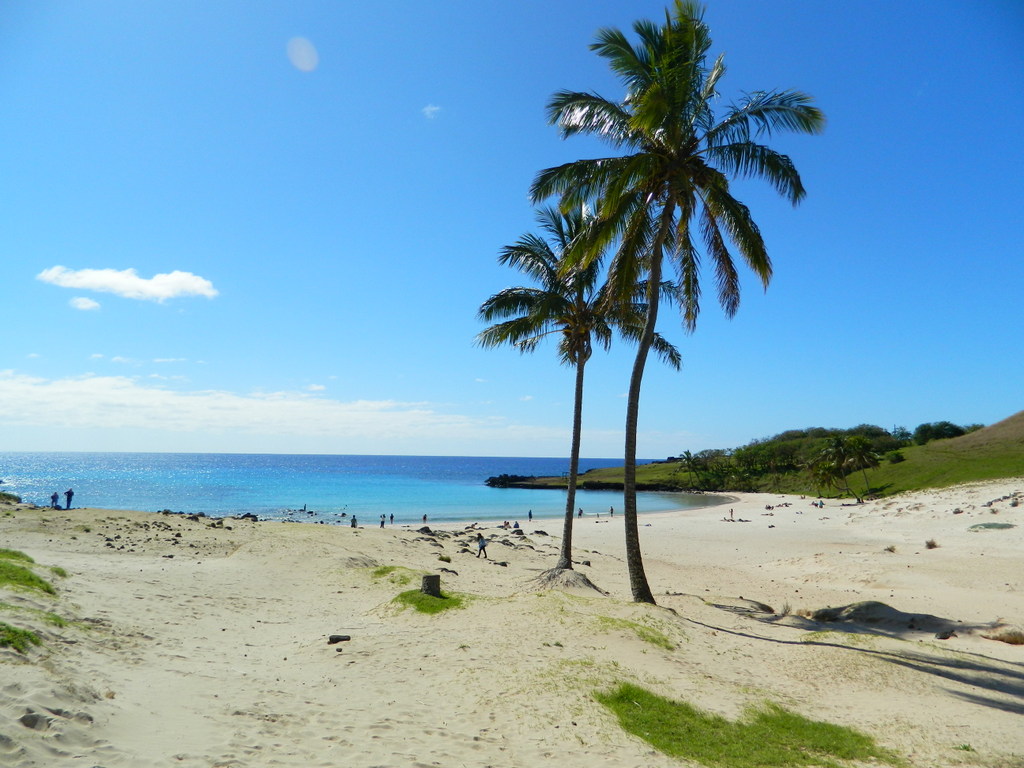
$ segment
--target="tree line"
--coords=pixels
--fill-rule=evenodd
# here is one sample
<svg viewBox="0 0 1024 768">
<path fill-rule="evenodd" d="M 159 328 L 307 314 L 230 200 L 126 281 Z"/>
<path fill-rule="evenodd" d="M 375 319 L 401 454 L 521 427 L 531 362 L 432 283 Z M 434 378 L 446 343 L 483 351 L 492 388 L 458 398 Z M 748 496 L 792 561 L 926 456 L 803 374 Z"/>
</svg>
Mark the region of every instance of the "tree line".
<svg viewBox="0 0 1024 768">
<path fill-rule="evenodd" d="M 960 436 L 981 428 L 982 424 L 958 425 L 946 421 L 921 424 L 912 432 L 904 427 L 894 427 L 891 431 L 868 423 L 845 429 L 819 427 L 789 430 L 768 438 L 758 439 L 734 449 L 709 449 L 694 453 L 686 451 L 665 461 L 677 462 L 680 487 L 706 491 L 752 491 L 778 489 L 787 477 L 803 473 L 821 491 L 833 489 L 860 499 L 849 483 L 849 477 L 860 472 L 866 490 L 869 486 L 867 470 L 878 467 L 882 461 L 897 463 L 904 459 L 900 449 L 912 445 L 923 445 L 933 440 Z"/>
</svg>

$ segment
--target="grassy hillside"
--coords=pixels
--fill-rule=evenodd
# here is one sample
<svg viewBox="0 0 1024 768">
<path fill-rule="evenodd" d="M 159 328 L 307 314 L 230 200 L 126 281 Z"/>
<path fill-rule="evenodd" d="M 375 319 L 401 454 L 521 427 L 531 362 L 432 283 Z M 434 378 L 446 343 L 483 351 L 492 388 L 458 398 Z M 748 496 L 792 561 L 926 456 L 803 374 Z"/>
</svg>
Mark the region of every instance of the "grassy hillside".
<svg viewBox="0 0 1024 768">
<path fill-rule="evenodd" d="M 867 470 L 868 487 L 865 492 L 864 476 L 859 470 L 847 476 L 853 491 L 873 495 L 889 495 L 903 491 L 946 486 L 967 482 L 1013 477 L 1024 477 L 1024 410 L 1000 422 L 959 437 L 932 441 L 922 446 L 906 446 L 899 450 L 906 460 L 894 464 L 884 460 L 878 468 Z M 637 470 L 638 487 L 646 490 L 669 489 L 685 490 L 695 485 L 693 477 L 682 461 L 668 461 L 639 466 Z M 746 489 L 771 492 L 817 495 L 819 490 L 806 471 L 793 471 L 758 478 L 755 485 Z M 621 485 L 624 471 L 620 468 L 594 469 L 581 476 L 580 483 L 582 488 Z M 564 478 L 544 478 L 536 480 L 538 485 L 565 487 Z M 716 490 L 744 490 L 727 485 Z"/>
<path fill-rule="evenodd" d="M 967 482 L 1012 477 L 1024 477 L 1024 410 L 1000 422 L 960 437 L 933 441 L 925 445 L 908 447 L 901 450 L 907 461 L 896 464 L 883 463 L 879 468 L 868 472 L 868 479 L 873 490 L 886 494 L 929 487 L 942 487 Z M 864 488 L 858 472 L 851 475 L 851 484 L 860 491 Z"/>
</svg>

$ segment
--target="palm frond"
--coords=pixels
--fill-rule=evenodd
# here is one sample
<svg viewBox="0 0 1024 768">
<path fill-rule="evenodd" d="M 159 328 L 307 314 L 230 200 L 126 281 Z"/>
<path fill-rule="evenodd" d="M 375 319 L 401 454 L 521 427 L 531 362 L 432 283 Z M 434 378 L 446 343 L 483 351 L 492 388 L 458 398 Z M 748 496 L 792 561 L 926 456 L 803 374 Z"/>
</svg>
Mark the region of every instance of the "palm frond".
<svg viewBox="0 0 1024 768">
<path fill-rule="evenodd" d="M 733 317 L 739 308 L 740 294 L 739 276 L 731 255 L 719 229 L 716 219 L 712 216 L 708 207 L 704 205 L 700 219 L 700 227 L 706 250 L 714 265 L 717 291 L 719 302 L 728 317 Z"/>
<path fill-rule="evenodd" d="M 629 114 L 619 105 L 604 98 L 597 94 L 568 91 L 559 91 L 552 97 L 547 106 L 548 123 L 557 125 L 563 138 L 583 133 L 596 135 L 613 146 L 619 146 L 629 139 Z"/>
<path fill-rule="evenodd" d="M 762 178 L 769 182 L 779 194 L 789 199 L 795 206 L 806 194 L 799 174 L 790 158 L 763 145 L 747 141 L 731 144 L 710 147 L 707 151 L 708 159 L 714 162 L 722 171 L 731 172 L 740 177 Z"/>
</svg>

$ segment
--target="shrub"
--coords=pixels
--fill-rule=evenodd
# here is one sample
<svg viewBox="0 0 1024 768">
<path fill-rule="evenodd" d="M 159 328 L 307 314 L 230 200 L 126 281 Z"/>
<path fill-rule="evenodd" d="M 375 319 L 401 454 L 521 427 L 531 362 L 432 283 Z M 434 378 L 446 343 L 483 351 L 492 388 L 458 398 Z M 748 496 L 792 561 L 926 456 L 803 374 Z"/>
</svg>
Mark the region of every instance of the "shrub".
<svg viewBox="0 0 1024 768">
<path fill-rule="evenodd" d="M 884 455 L 885 457 L 890 464 L 896 464 L 905 461 L 905 457 L 901 451 L 897 450 L 893 450 Z"/>
</svg>

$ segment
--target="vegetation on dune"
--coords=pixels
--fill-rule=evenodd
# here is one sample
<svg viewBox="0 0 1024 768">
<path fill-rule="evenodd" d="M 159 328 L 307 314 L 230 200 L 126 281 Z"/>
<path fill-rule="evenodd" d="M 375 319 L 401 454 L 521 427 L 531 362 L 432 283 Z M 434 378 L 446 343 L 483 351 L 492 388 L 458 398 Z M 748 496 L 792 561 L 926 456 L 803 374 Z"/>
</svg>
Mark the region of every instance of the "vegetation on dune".
<svg viewBox="0 0 1024 768">
<path fill-rule="evenodd" d="M 10 493 L 4 492 L 0 492 L 0 503 L 15 504 L 21 503 L 21 498 L 18 496 Z"/>
<path fill-rule="evenodd" d="M 10 647 L 22 654 L 26 653 L 31 646 L 41 644 L 41 640 L 37 634 L 28 630 L 18 628 L 2 622 L 0 622 L 0 648 Z"/>
<path fill-rule="evenodd" d="M 750 710 L 742 721 L 732 722 L 720 716 L 700 711 L 688 703 L 669 700 L 635 685 L 624 683 L 612 692 L 595 692 L 596 700 L 611 710 L 617 717 L 623 729 L 670 756 L 693 761 L 712 768 L 796 768 L 800 766 L 816 766 L 820 768 L 839 768 L 851 761 L 877 761 L 899 766 L 904 762 L 894 753 L 878 746 L 871 737 L 850 728 L 808 719 L 774 704 Z"/>
<path fill-rule="evenodd" d="M 27 568 L 7 559 L 0 559 L 0 587 L 11 586 L 39 591 L 49 594 L 55 594 L 56 590 L 51 584 L 37 575 Z"/>
<path fill-rule="evenodd" d="M 640 639 L 645 642 L 668 651 L 674 650 L 676 646 L 665 632 L 647 623 L 609 617 L 598 617 L 599 625 L 604 629 L 625 630 L 633 633 Z"/>
<path fill-rule="evenodd" d="M 19 551 L 6 548 L 0 548 L 0 558 L 23 561 L 29 563 L 34 563 L 35 561 L 28 555 Z"/>
<path fill-rule="evenodd" d="M 442 592 L 440 597 L 431 596 L 418 589 L 402 592 L 394 598 L 393 602 L 406 607 L 410 607 L 421 613 L 436 614 L 446 610 L 463 608 L 466 601 L 464 596 Z"/>
<path fill-rule="evenodd" d="M 403 586 L 409 584 L 417 577 L 422 575 L 422 572 L 415 571 L 401 566 L 389 565 L 387 566 L 380 566 L 372 569 L 370 573 L 374 579 L 386 579 L 391 583 L 398 586 Z"/>
</svg>

